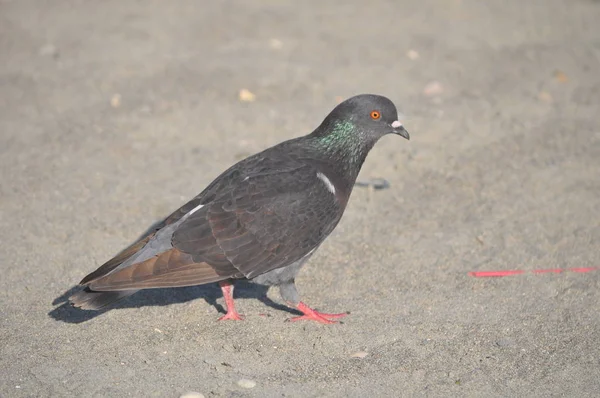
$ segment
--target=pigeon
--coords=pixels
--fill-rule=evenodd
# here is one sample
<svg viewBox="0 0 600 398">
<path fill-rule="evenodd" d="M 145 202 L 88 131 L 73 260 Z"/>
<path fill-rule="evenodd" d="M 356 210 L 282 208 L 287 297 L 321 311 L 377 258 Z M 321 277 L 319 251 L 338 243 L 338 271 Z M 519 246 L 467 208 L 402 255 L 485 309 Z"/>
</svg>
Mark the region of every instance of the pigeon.
<svg viewBox="0 0 600 398">
<path fill-rule="evenodd" d="M 387 97 L 363 93 L 339 103 L 313 132 L 305 136 L 288 140 L 242 160 L 225 171 L 198 195 L 174 212 L 144 236 L 84 278 L 80 283 L 84 288 L 68 298 L 74 306 L 87 310 L 97 310 L 143 289 L 193 286 L 219 282 L 226 305 L 226 314 L 218 320 L 243 320 L 234 305 L 233 292 L 235 280 L 244 279 L 261 285 L 278 286 L 283 300 L 303 314 L 290 320 L 310 320 L 328 324 L 348 313 L 330 314 L 318 312 L 301 301 L 294 280 L 302 267 L 334 229 L 342 217 L 358 175 L 368 153 L 381 137 L 391 133 L 410 139 L 409 134 L 399 120 L 396 107 Z"/>
</svg>

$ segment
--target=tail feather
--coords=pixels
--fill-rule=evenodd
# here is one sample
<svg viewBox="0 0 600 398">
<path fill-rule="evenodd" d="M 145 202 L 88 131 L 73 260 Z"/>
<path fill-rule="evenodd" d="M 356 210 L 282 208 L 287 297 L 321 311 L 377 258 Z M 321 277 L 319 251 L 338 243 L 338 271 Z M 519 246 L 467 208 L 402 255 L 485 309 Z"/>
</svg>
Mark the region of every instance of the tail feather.
<svg viewBox="0 0 600 398">
<path fill-rule="evenodd" d="M 80 284 L 83 285 L 87 284 L 92 281 L 106 275 L 112 271 L 124 262 L 143 248 L 153 235 L 151 234 L 147 236 L 136 242 L 105 263 L 95 271 L 89 274 L 81 280 Z"/>
<path fill-rule="evenodd" d="M 84 289 L 70 296 L 69 301 L 76 307 L 86 310 L 99 310 L 113 303 L 131 295 L 137 292 L 138 290 L 108 291 L 92 291 L 89 287 L 85 287 Z"/>
</svg>

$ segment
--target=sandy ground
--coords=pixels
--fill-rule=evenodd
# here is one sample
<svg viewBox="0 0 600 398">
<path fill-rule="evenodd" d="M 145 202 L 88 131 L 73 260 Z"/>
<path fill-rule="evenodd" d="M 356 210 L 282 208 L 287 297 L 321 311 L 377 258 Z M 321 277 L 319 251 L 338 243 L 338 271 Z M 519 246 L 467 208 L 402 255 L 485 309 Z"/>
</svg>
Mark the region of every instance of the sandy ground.
<svg viewBox="0 0 600 398">
<path fill-rule="evenodd" d="M 208 397 L 521 396 L 597 396 L 600 389 L 600 272 L 528 273 L 504 278 L 473 278 L 469 271 L 600 267 L 600 2 L 587 0 L 432 0 L 316 2 L 270 1 L 54 1 L 0 0 L 0 252 L 2 276 L 0 284 L 0 397 L 100 396 L 174 397 L 191 390 Z M 102 313 L 83 312 L 64 305 L 65 292 L 154 223 L 204 188 L 218 173 L 237 160 L 280 141 L 310 132 L 340 99 L 366 92 L 388 95 L 402 110 L 412 141 L 386 136 L 366 160 L 360 179 L 386 178 L 389 190 L 356 189 L 341 224 L 296 280 L 306 302 L 328 312 L 351 311 L 342 325 L 285 322 L 292 314 L 282 306 L 277 290 L 242 285 L 235 291 L 246 322 L 216 322 L 223 301 L 217 286 L 145 291 Z M 255 94 L 254 102 L 238 99 L 242 88 Z"/>
</svg>

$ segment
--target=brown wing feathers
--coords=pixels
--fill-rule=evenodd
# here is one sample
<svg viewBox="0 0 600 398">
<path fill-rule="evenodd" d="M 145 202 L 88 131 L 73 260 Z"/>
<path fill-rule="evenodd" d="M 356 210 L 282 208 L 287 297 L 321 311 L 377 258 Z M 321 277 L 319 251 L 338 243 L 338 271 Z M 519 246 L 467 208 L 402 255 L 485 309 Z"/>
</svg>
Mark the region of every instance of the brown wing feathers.
<svg viewBox="0 0 600 398">
<path fill-rule="evenodd" d="M 89 274 L 81 280 L 80 284 L 84 285 L 95 279 L 107 274 L 111 271 L 119 266 L 119 265 L 142 249 L 151 238 L 155 234 L 154 232 L 141 239 L 136 242 L 105 263 L 95 271 Z"/>
<path fill-rule="evenodd" d="M 219 281 L 227 278 L 229 275 L 219 275 L 215 269 L 205 262 L 195 262 L 191 255 L 174 248 L 147 260 L 127 267 L 91 282 L 88 286 L 93 290 L 110 291 L 121 290 L 168 287 L 178 287 L 195 285 Z"/>
</svg>

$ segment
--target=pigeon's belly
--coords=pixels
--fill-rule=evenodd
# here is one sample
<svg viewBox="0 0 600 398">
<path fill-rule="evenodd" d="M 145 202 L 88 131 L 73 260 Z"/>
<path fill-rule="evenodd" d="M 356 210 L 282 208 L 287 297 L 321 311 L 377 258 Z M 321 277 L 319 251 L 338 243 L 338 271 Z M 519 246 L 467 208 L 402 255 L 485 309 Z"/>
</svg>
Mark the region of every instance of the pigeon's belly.
<svg viewBox="0 0 600 398">
<path fill-rule="evenodd" d="M 251 279 L 251 282 L 263 285 L 275 286 L 293 281 L 301 268 L 304 264 L 311 256 L 317 248 L 315 248 L 302 258 L 286 266 L 274 269 Z"/>
</svg>

